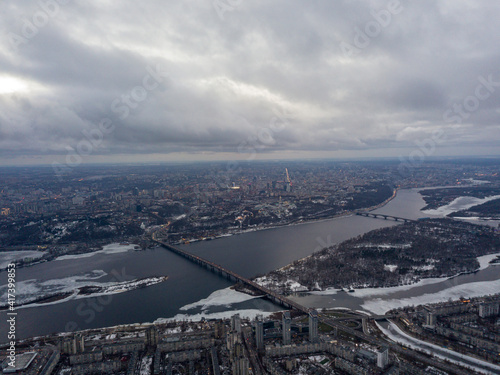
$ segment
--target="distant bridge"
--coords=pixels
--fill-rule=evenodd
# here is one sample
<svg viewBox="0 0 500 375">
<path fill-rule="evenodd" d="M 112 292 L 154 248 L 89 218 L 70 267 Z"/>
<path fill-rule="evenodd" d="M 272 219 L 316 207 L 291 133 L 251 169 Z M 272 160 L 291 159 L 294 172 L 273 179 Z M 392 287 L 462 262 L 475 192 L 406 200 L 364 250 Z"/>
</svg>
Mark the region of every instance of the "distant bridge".
<svg viewBox="0 0 500 375">
<path fill-rule="evenodd" d="M 411 222 L 417 221 L 416 220 L 400 217 L 390 215 L 373 213 L 369 212 L 357 212 L 356 215 L 361 216 L 373 218 L 382 218 L 386 220 L 388 219 L 396 221 Z"/>
<path fill-rule="evenodd" d="M 289 309 L 295 309 L 307 314 L 311 310 L 281 295 L 274 292 L 267 288 L 260 285 L 255 282 L 240 275 L 217 264 L 185 251 L 171 245 L 161 240 L 157 239 L 155 235 L 153 235 L 153 240 L 168 250 L 189 260 L 219 275 L 236 282 L 240 282 L 257 290 L 263 293 L 265 297 L 272 301 Z"/>
</svg>

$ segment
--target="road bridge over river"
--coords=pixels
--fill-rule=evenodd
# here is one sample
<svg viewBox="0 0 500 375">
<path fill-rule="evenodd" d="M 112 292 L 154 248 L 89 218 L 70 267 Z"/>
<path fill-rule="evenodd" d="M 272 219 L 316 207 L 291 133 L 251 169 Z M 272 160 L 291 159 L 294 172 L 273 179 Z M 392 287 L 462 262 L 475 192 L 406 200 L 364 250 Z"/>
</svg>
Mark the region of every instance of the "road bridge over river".
<svg viewBox="0 0 500 375">
<path fill-rule="evenodd" d="M 306 314 L 310 313 L 310 309 L 295 302 L 286 297 L 274 292 L 267 288 L 260 285 L 253 281 L 242 276 L 215 263 L 171 245 L 161 239 L 157 238 L 157 234 L 153 232 L 152 240 L 168 250 L 230 280 L 241 283 L 261 292 L 265 297 L 274 302 L 289 309 L 295 309 Z M 410 349 L 405 348 L 396 343 L 386 341 L 376 337 L 346 326 L 340 321 L 344 318 L 336 319 L 320 313 L 318 316 L 320 322 L 343 331 L 349 334 L 378 346 L 387 346 L 395 352 L 443 370 L 453 374 L 464 375 L 468 375 L 468 372 L 463 371 L 453 364 L 441 362 Z M 376 316 L 377 321 L 384 317 Z M 353 319 L 352 316 L 347 319 Z"/>
<path fill-rule="evenodd" d="M 356 212 L 356 215 L 361 216 L 373 218 L 378 218 L 388 220 L 388 219 L 396 221 L 411 222 L 418 221 L 416 220 L 406 218 L 389 215 L 369 212 Z"/>
<path fill-rule="evenodd" d="M 285 308 L 298 310 L 304 313 L 308 313 L 310 309 L 307 308 L 261 285 L 234 272 L 223 267 L 222 266 L 193 254 L 187 252 L 158 239 L 154 235 L 153 240 L 168 250 L 173 252 L 215 273 L 232 281 L 239 282 L 260 292 L 267 298 L 273 302 L 285 307 Z"/>
</svg>

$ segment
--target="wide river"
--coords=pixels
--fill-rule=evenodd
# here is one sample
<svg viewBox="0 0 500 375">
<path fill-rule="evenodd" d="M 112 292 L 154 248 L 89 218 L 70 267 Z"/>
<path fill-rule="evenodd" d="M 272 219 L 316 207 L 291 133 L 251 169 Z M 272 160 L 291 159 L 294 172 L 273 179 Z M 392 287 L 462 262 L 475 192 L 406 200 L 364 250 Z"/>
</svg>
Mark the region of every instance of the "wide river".
<svg viewBox="0 0 500 375">
<path fill-rule="evenodd" d="M 232 315 L 236 311 L 250 318 L 256 314 L 277 311 L 281 308 L 261 298 L 250 298 L 243 294 L 229 290 L 231 283 L 184 259 L 161 248 L 142 251 L 100 253 L 90 256 L 49 262 L 17 270 L 16 280 L 18 289 L 40 291 L 59 285 L 70 286 L 90 280 L 101 283 L 156 276 L 169 275 L 168 281 L 145 288 L 103 297 L 77 299 L 46 305 L 18 309 L 16 330 L 18 339 L 64 331 L 155 321 L 162 318 L 195 319 L 200 317 L 213 318 Z M 210 241 L 198 242 L 183 246 L 187 250 L 220 264 L 246 277 L 252 277 L 286 265 L 294 260 L 302 258 L 327 245 L 339 242 L 381 227 L 397 225 L 395 221 L 352 216 L 251 232 Z M 411 288 L 366 290 L 353 293 L 335 292 L 328 294 L 310 294 L 293 297 L 305 305 L 317 307 L 343 307 L 379 313 L 402 304 L 423 301 L 445 300 L 454 295 L 469 295 L 498 290 L 500 279 L 500 267 L 491 266 L 476 273 Z M 375 212 L 410 218 L 430 216 L 419 210 L 425 205 L 417 190 L 399 190 L 397 197 Z M 0 324 L 0 342 L 7 341 L 6 324 Z M 1 272 L 0 285 L 6 285 L 6 272 Z M 4 310 L 0 315 L 0 319 L 5 323 L 7 316 Z"/>
</svg>

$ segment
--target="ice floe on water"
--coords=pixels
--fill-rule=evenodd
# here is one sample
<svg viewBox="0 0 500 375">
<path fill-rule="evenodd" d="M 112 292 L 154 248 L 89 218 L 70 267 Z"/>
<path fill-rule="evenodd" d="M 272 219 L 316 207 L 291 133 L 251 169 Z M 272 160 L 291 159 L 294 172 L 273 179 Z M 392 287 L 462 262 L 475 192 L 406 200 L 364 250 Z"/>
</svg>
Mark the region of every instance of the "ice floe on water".
<svg viewBox="0 0 500 375">
<path fill-rule="evenodd" d="M 479 271 L 487 268 L 492 265 L 492 264 L 488 263 L 491 261 L 499 256 L 500 256 L 500 253 L 494 253 L 496 254 L 491 254 L 479 257 L 477 259 L 480 265 Z M 498 265 L 498 262 L 497 264 L 493 264 L 494 265 Z"/>
<path fill-rule="evenodd" d="M 6 268 L 10 262 L 27 258 L 31 258 L 36 259 L 40 258 L 46 253 L 41 251 L 29 250 L 24 251 L 9 251 L 0 253 L 0 269 Z"/>
<path fill-rule="evenodd" d="M 380 298 L 373 299 L 365 301 L 362 307 L 367 310 L 375 314 L 383 314 L 389 310 L 411 305 L 419 305 L 433 303 L 445 302 L 450 299 L 454 300 L 463 297 L 469 298 L 498 293 L 500 289 L 500 280 L 493 281 L 475 282 L 454 286 L 438 292 L 426 294 L 420 296 L 397 299 L 388 299 L 384 300 Z"/>
<path fill-rule="evenodd" d="M 95 270 L 84 274 L 58 279 L 53 279 L 45 281 L 40 281 L 36 279 L 32 279 L 16 282 L 16 303 L 21 304 L 45 296 L 61 293 L 66 293 L 71 292 L 80 287 L 88 286 L 90 282 L 100 279 L 108 274 L 102 270 Z M 7 301 L 7 285 L 0 286 L 1 301 Z"/>
<path fill-rule="evenodd" d="M 484 198 L 477 198 L 468 196 L 460 197 L 455 199 L 447 205 L 439 207 L 435 209 L 430 209 L 422 211 L 424 213 L 429 215 L 438 216 L 445 216 L 449 214 L 457 211 L 464 210 L 468 209 L 474 206 L 482 204 L 492 200 L 499 199 L 500 195 L 497 195 Z"/>
<path fill-rule="evenodd" d="M 234 290 L 229 287 L 224 289 L 218 290 L 209 295 L 207 298 L 201 300 L 184 306 L 180 308 L 181 311 L 185 311 L 196 308 L 201 307 L 202 310 L 206 310 L 208 307 L 215 306 L 223 306 L 230 307 L 231 304 L 239 303 L 243 302 L 260 297 L 253 296 L 240 292 Z"/>
<path fill-rule="evenodd" d="M 83 274 L 64 278 L 42 281 L 35 279 L 31 279 L 17 282 L 16 287 L 16 301 L 17 305 L 24 305 L 22 308 L 61 303 L 70 299 L 94 297 L 121 293 L 133 290 L 138 288 L 147 287 L 162 282 L 169 278 L 165 276 L 130 280 L 113 280 L 106 282 L 102 282 L 96 281 L 108 274 L 102 270 L 95 270 Z M 0 286 L 0 298 L 7 302 L 7 286 Z"/>
<path fill-rule="evenodd" d="M 67 255 L 61 256 L 55 259 L 60 261 L 64 260 L 68 260 L 84 258 L 91 257 L 98 254 L 114 254 L 128 251 L 133 250 L 136 245 L 132 244 L 123 245 L 118 243 L 115 243 L 104 246 L 102 250 L 87 253 L 71 255 Z"/>
</svg>

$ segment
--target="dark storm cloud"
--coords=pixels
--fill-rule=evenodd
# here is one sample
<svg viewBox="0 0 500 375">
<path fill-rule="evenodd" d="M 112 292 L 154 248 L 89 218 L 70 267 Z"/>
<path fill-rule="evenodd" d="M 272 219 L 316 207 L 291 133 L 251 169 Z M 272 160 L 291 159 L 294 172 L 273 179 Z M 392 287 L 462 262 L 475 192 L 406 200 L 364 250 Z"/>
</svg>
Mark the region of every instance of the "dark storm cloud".
<svg viewBox="0 0 500 375">
<path fill-rule="evenodd" d="M 200 4 L 190 1 L 167 4 L 155 1 L 128 1 L 114 2 L 41 0 L 37 2 L 1 2 L 0 7 L 0 149 L 3 155 L 61 155 L 81 142 L 84 132 L 97 128 L 103 119 L 110 119 L 115 129 L 107 134 L 93 154 L 195 152 L 208 151 L 237 153 L 244 143 L 252 143 L 267 152 L 385 149 L 410 147 L 437 129 L 447 132 L 449 146 L 478 148 L 499 140 L 500 69 L 499 28 L 500 5 L 487 0 L 456 2 L 451 0 L 410 2 L 393 0 L 316 2 L 290 1 L 243 1 L 220 15 L 211 2 Z M 278 110 L 290 113 L 285 128 L 269 132 Z M 481 77 L 493 83 L 487 89 L 488 97 L 474 100 Z M 346 54 L 345 45 L 352 46 L 354 53 Z"/>
</svg>

